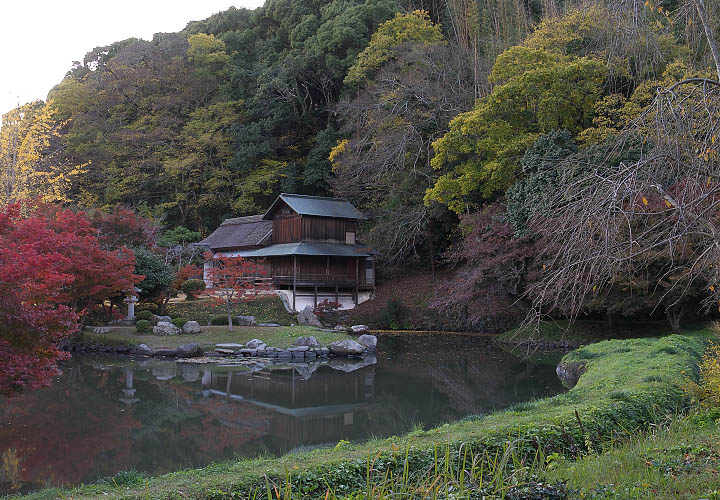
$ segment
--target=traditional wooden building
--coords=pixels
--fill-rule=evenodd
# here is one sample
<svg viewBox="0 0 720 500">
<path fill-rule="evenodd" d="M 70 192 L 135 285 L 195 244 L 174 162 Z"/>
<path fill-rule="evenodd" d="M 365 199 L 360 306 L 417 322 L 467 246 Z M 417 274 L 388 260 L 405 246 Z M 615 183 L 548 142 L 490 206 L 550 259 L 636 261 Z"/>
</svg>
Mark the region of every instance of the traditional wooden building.
<svg viewBox="0 0 720 500">
<path fill-rule="evenodd" d="M 200 244 L 209 248 L 215 255 L 251 258 L 263 263 L 264 277 L 271 282 L 275 289 L 287 295 L 293 309 L 297 310 L 298 303 L 307 304 L 312 298 L 312 305 L 329 298 L 342 304 L 348 296 L 354 305 L 368 297 L 375 287 L 375 251 L 356 240 L 358 225 L 366 217 L 350 203 L 340 199 L 292 194 L 281 194 L 264 215 L 229 219 Z"/>
</svg>

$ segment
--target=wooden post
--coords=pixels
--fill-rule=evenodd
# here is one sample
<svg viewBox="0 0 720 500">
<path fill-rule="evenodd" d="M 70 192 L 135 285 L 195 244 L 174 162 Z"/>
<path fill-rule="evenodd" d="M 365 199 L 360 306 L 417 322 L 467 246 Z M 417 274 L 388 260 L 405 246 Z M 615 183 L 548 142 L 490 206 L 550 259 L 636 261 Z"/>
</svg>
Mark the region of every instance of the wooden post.
<svg viewBox="0 0 720 500">
<path fill-rule="evenodd" d="M 359 288 L 359 258 L 356 258 L 356 266 L 355 287 L 354 300 L 354 304 L 357 306 L 359 302 L 359 296 L 358 298 Z"/>
<path fill-rule="evenodd" d="M 339 303 L 339 286 L 336 282 L 335 289 L 335 302 L 338 303 Z"/>
<path fill-rule="evenodd" d="M 318 299 L 318 289 L 317 284 L 315 284 L 314 289 L 314 305 L 315 309 L 317 307 Z"/>
<path fill-rule="evenodd" d="M 296 288 L 297 268 L 297 257 L 295 254 L 293 257 L 293 310 L 296 310 Z"/>
<path fill-rule="evenodd" d="M 329 282 L 329 270 L 330 262 L 330 258 L 328 255 L 326 265 L 326 284 L 330 283 Z"/>
</svg>

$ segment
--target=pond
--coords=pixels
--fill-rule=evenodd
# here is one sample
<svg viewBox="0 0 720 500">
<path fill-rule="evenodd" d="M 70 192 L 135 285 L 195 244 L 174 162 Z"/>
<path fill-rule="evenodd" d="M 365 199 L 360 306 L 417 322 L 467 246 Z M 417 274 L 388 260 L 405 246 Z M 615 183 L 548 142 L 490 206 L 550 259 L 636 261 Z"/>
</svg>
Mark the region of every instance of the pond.
<svg viewBox="0 0 720 500">
<path fill-rule="evenodd" d="M 515 403 L 555 394 L 564 390 L 555 375 L 555 364 L 551 359 L 540 363 L 518 357 L 492 345 L 487 339 L 457 335 L 394 335 L 380 337 L 376 359 L 354 364 L 344 361 L 296 365 L 243 364 L 230 366 L 186 363 L 164 360 L 77 356 L 63 364 L 63 374 L 48 388 L 0 401 L 0 478 L 1 488 L 25 491 L 49 485 L 88 483 L 130 469 L 154 475 L 239 457 L 288 453 L 320 446 L 332 446 L 341 440 L 355 440 L 401 434 L 418 425 L 424 428 L 507 407 Z"/>
</svg>

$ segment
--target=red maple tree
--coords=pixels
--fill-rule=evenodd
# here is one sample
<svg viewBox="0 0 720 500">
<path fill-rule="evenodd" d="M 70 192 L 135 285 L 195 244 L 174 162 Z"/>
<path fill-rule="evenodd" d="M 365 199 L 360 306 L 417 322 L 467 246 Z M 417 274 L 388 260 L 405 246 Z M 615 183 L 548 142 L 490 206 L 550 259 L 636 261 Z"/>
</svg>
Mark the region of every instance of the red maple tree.
<svg viewBox="0 0 720 500">
<path fill-rule="evenodd" d="M 49 384 L 51 376 L 57 373 L 56 362 L 67 356 L 58 347 L 59 341 L 77 331 L 79 327 L 78 320 L 84 317 L 88 307 L 130 288 L 143 277 L 134 274 L 134 256 L 126 248 L 111 252 L 102 249 L 96 236 L 96 231 L 83 213 L 39 203 L 14 203 L 0 211 L 0 393 L 8 395 L 23 389 L 40 387 Z"/>
<path fill-rule="evenodd" d="M 265 275 L 262 266 L 255 261 L 239 257 L 230 257 L 216 256 L 206 253 L 206 259 L 212 261 L 213 265 L 208 271 L 208 277 L 213 287 L 210 292 L 216 302 L 225 306 L 228 320 L 228 326 L 231 331 L 233 326 L 232 317 L 232 308 L 235 303 L 255 295 L 258 289 L 256 279 Z"/>
</svg>

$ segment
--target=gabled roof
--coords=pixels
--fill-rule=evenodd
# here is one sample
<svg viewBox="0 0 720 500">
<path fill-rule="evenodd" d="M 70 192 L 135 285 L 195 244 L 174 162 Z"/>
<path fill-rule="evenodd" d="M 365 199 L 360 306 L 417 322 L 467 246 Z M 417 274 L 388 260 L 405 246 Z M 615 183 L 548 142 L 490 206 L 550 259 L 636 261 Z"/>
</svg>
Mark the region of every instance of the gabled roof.
<svg viewBox="0 0 720 500">
<path fill-rule="evenodd" d="M 237 248 L 258 246 L 268 242 L 272 231 L 272 221 L 264 220 L 262 215 L 255 215 L 243 217 L 226 219 L 215 231 L 196 245 L 209 247 L 211 250 L 220 249 Z"/>
<path fill-rule="evenodd" d="M 288 205 L 291 209 L 300 215 L 363 220 L 367 218 L 364 215 L 346 200 L 324 197 L 282 193 L 278 197 L 265 214 L 263 218 L 267 220 L 280 203 L 283 202 Z"/>
</svg>

